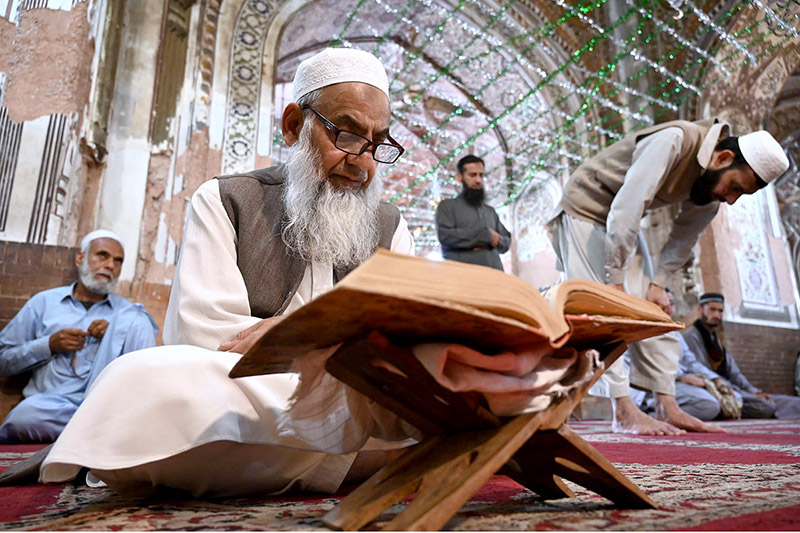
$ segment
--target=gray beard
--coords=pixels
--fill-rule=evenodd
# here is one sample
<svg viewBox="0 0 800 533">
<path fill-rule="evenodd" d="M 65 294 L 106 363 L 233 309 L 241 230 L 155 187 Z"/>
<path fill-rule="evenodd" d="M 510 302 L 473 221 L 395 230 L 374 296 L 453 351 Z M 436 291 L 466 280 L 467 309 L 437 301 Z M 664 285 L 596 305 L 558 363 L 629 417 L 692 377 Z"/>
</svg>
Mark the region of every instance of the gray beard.
<svg viewBox="0 0 800 533">
<path fill-rule="evenodd" d="M 114 277 L 112 272 L 105 269 L 102 269 L 97 272 L 92 271 L 88 263 L 88 251 L 79 268 L 79 278 L 84 287 L 91 292 L 98 295 L 105 295 L 109 294 L 117 283 L 118 279 Z M 106 274 L 112 278 L 109 282 L 104 279 L 96 279 L 94 276 L 99 273 Z"/>
<path fill-rule="evenodd" d="M 352 267 L 361 263 L 371 256 L 378 243 L 378 207 L 382 193 L 382 183 L 377 176 L 364 188 L 354 192 L 337 190 L 323 173 L 319 154 L 311 144 L 310 135 L 311 121 L 306 121 L 300 134 L 299 140 L 292 148 L 285 165 L 287 177 L 283 200 L 287 215 L 287 221 L 282 228 L 282 238 L 287 247 L 307 262 L 329 263 L 338 268 Z"/>
</svg>

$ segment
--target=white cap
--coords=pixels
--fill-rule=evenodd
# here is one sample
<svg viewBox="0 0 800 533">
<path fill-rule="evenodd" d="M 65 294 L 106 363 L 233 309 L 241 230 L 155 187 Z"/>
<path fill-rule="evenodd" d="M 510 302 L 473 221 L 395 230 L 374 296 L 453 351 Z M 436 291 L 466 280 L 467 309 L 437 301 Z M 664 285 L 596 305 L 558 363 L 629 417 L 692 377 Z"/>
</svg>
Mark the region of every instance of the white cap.
<svg viewBox="0 0 800 533">
<path fill-rule="evenodd" d="M 771 134 L 765 130 L 761 130 L 738 137 L 739 147 L 745 160 L 759 178 L 768 183 L 784 173 L 789 167 L 789 161 L 784 150 Z"/>
<path fill-rule="evenodd" d="M 293 84 L 295 101 L 312 91 L 334 84 L 346 82 L 362 82 L 376 87 L 389 96 L 387 75 L 383 66 L 379 60 L 371 54 L 361 50 L 345 48 L 328 48 L 301 62 L 297 69 Z"/>
<path fill-rule="evenodd" d="M 102 238 L 108 238 L 116 241 L 124 248 L 124 244 L 121 238 L 115 233 L 109 230 L 100 229 L 91 232 L 84 237 L 81 242 L 80 250 L 85 253 L 89 248 L 92 241 Z"/>
</svg>

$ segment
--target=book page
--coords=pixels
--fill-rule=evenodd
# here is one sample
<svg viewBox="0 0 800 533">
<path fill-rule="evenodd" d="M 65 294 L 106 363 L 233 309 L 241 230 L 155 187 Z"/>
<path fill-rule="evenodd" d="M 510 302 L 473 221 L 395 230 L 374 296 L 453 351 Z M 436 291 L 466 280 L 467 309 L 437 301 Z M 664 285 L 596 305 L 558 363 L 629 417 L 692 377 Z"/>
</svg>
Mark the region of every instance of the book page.
<svg viewBox="0 0 800 533">
<path fill-rule="evenodd" d="M 585 314 L 622 317 L 640 320 L 647 320 L 657 322 L 672 322 L 671 318 L 655 304 L 644 299 L 631 295 L 609 286 L 587 280 L 577 278 L 568 280 L 548 290 L 546 296 L 547 301 L 557 309 L 561 309 L 564 314 L 575 315 Z"/>
<path fill-rule="evenodd" d="M 339 283 L 344 287 L 400 297 L 426 298 L 459 305 L 464 305 L 523 322 L 531 326 L 545 331 L 552 340 L 558 339 L 570 330 L 561 312 L 554 312 L 535 287 L 521 279 L 492 268 L 450 261 L 436 261 L 379 250 L 374 256 Z"/>
<path fill-rule="evenodd" d="M 408 345 L 423 342 L 452 342 L 467 345 L 485 353 L 493 353 L 520 345 L 554 346 L 543 331 L 521 322 L 464 306 L 416 298 L 403 298 L 348 289 L 340 285 L 292 313 L 265 334 L 242 358 L 229 375 L 234 377 L 290 371 L 293 359 L 311 350 L 327 347 L 377 331 L 397 344 Z"/>
<path fill-rule="evenodd" d="M 661 334 L 682 329 L 684 324 L 673 322 L 658 322 L 635 319 L 581 314 L 583 315 L 566 315 L 567 320 L 570 324 L 572 329 L 568 345 L 572 346 L 579 350 L 587 348 L 599 348 L 605 345 L 622 341 L 628 344 Z"/>
<path fill-rule="evenodd" d="M 548 299 L 566 300 L 570 315 L 565 319 L 563 311 L 555 311 L 537 290 L 522 280 L 493 269 L 452 262 L 438 262 L 381 251 L 336 285 L 334 289 L 293 312 L 264 335 L 242 358 L 229 375 L 233 377 L 290 371 L 294 359 L 312 350 L 331 346 L 378 331 L 396 344 L 410 345 L 422 342 L 451 342 L 465 345 L 488 354 L 523 345 L 559 347 L 568 342 L 577 346 L 602 345 L 621 341 L 630 342 L 679 328 L 655 305 L 608 287 L 584 280 L 570 280 L 547 295 Z"/>
</svg>

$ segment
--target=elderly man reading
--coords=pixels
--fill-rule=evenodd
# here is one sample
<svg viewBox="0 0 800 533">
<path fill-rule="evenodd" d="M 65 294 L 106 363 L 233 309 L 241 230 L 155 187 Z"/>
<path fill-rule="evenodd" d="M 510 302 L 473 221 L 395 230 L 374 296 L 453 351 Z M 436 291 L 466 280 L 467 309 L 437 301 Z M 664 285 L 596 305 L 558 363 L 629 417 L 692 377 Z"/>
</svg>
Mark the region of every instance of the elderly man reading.
<svg viewBox="0 0 800 533">
<path fill-rule="evenodd" d="M 407 434 L 395 416 L 376 408 L 364 398 L 346 393 L 326 399 L 324 406 L 342 414 L 358 408 L 374 413 L 366 427 L 342 427 L 320 415 L 318 426 L 342 433 L 342 443 L 336 451 L 322 450 L 292 432 L 286 411 L 299 379 L 290 373 L 230 380 L 229 371 L 248 347 L 284 315 L 332 288 L 333 284 L 381 247 L 410 255 L 414 242 L 397 208 L 380 202 L 383 188 L 376 170 L 379 163 L 393 163 L 404 151 L 389 135 L 390 113 L 387 75 L 376 57 L 358 50 L 328 49 L 300 63 L 294 82 L 294 101 L 282 112 L 282 132 L 292 152 L 285 165 L 214 179 L 203 184 L 193 196 L 185 227 L 184 240 L 165 323 L 164 342 L 175 345 L 141 351 L 110 366 L 56 444 L 42 467 L 41 481 L 61 481 L 74 477 L 83 465 L 114 489 L 127 492 L 159 485 L 218 495 L 291 490 L 335 491 L 346 478 L 371 474 L 386 461 L 382 449 L 406 446 Z"/>
<path fill-rule="evenodd" d="M 26 398 L 10 412 L 0 429 L 0 442 L 50 442 L 56 439 L 83 400 L 90 386 L 108 364 L 122 354 L 155 346 L 157 326 L 141 305 L 132 303 L 111 292 L 118 278 L 124 259 L 124 249 L 119 237 L 106 229 L 89 233 L 83 240 L 74 260 L 79 272 L 78 280 L 71 285 L 40 292 L 31 298 L 0 334 L 0 375 L 9 376 L 32 370 L 32 376 L 22 393 Z"/>
</svg>

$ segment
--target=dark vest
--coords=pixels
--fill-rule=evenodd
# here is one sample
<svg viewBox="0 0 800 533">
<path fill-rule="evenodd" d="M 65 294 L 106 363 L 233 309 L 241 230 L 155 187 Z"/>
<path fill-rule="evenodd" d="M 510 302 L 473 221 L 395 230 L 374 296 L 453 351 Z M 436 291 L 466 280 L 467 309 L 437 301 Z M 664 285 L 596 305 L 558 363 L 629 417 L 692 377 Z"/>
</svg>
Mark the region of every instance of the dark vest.
<svg viewBox="0 0 800 533">
<path fill-rule="evenodd" d="M 286 246 L 281 237 L 282 222 L 285 216 L 282 198 L 285 176 L 283 165 L 244 173 L 218 177 L 221 200 L 236 233 L 237 264 L 246 285 L 252 316 L 266 318 L 281 314 L 287 307 L 300 284 L 308 263 L 292 253 Z M 382 202 L 379 206 L 379 241 L 377 247 L 390 248 L 392 239 L 400 220 L 398 208 Z M 334 282 L 340 281 L 351 269 L 334 269 Z"/>
<path fill-rule="evenodd" d="M 693 183 L 704 171 L 697 160 L 697 155 L 710 128 L 719 120 L 714 118 L 694 122 L 682 121 L 672 121 L 639 130 L 630 134 L 586 160 L 572 172 L 564 187 L 561 204 L 564 211 L 571 215 L 605 225 L 614 198 L 624 182 L 625 176 L 632 163 L 633 153 L 638 141 L 652 134 L 670 127 L 679 127 L 683 132 L 683 141 L 680 151 L 680 157 L 668 173 L 661 187 L 650 202 L 645 205 L 645 209 L 652 209 L 687 200 Z M 728 136 L 726 131 L 721 138 Z"/>
</svg>

